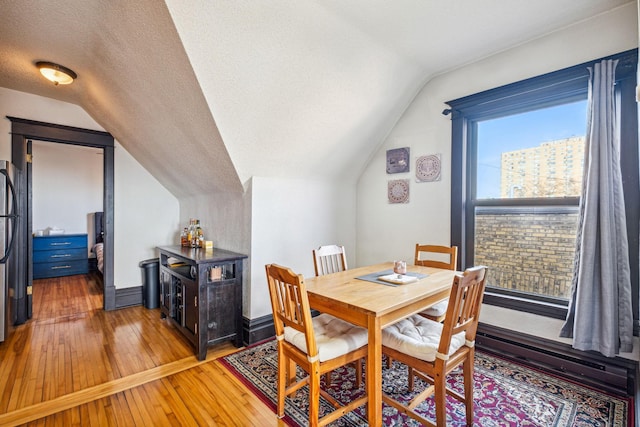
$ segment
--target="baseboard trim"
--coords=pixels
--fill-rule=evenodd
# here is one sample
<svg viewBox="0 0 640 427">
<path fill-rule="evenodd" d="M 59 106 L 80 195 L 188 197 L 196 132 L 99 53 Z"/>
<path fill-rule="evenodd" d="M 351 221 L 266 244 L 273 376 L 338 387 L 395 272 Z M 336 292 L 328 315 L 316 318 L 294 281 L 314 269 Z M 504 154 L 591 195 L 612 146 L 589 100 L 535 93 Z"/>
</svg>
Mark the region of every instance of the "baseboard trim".
<svg viewBox="0 0 640 427">
<path fill-rule="evenodd" d="M 620 395 L 635 396 L 636 392 L 636 381 L 639 362 L 618 357 L 608 358 L 596 352 L 586 352 L 574 349 L 570 345 L 486 324 L 479 323 L 476 339 L 476 346 L 483 351 L 501 355 L 505 357 L 599 389 Z"/>
<path fill-rule="evenodd" d="M 270 314 L 258 318 L 252 319 L 243 318 L 243 341 L 248 345 L 254 344 L 275 336 L 275 332 L 273 320 L 273 316 Z"/>
<path fill-rule="evenodd" d="M 252 319 L 243 318 L 243 342 L 248 345 L 250 345 L 275 337 L 275 329 L 273 321 L 273 316 L 270 314 L 258 318 Z M 312 317 L 320 314 L 317 310 L 312 310 Z"/>
<path fill-rule="evenodd" d="M 137 286 L 135 287 L 124 288 L 120 289 L 116 289 L 115 293 L 115 297 L 116 309 L 132 306 L 138 305 L 142 305 L 143 301 L 143 286 Z"/>
</svg>

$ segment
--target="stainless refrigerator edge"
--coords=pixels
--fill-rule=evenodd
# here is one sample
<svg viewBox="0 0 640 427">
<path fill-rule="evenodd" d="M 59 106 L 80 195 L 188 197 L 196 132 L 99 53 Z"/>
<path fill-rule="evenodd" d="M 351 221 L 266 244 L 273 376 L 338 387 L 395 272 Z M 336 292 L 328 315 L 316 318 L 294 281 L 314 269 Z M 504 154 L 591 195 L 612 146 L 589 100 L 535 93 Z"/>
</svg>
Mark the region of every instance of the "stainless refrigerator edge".
<svg viewBox="0 0 640 427">
<path fill-rule="evenodd" d="M 14 295 L 11 294 L 15 292 L 15 286 L 10 285 L 8 270 L 17 230 L 17 215 L 16 211 L 17 207 L 16 193 L 12 182 L 13 178 L 14 170 L 11 162 L 4 160 L 0 160 L 0 342 L 4 341 L 8 336 L 9 327 L 13 325 L 16 307 L 12 307 L 15 301 Z"/>
</svg>

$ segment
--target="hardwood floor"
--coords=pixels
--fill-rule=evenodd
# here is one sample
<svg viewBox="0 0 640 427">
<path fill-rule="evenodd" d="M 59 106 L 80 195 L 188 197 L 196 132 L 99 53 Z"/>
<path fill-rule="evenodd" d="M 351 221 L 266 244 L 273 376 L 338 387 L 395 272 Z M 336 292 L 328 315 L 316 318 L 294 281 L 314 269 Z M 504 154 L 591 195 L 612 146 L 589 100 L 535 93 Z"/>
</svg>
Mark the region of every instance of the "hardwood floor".
<svg viewBox="0 0 640 427">
<path fill-rule="evenodd" d="M 26 425 L 31 426 L 160 426 L 164 425 L 203 426 L 285 426 L 272 411 L 224 368 L 216 359 L 237 350 L 231 343 L 210 348 L 206 360 L 199 362 L 187 341 L 165 320 L 160 319 L 159 309 L 151 310 L 139 306 L 107 312 L 102 309 L 102 291 L 99 278 L 90 274 L 49 279 L 35 280 L 33 288 L 33 317 L 26 324 L 16 327 L 8 340 L 0 344 L 0 426 Z"/>
</svg>

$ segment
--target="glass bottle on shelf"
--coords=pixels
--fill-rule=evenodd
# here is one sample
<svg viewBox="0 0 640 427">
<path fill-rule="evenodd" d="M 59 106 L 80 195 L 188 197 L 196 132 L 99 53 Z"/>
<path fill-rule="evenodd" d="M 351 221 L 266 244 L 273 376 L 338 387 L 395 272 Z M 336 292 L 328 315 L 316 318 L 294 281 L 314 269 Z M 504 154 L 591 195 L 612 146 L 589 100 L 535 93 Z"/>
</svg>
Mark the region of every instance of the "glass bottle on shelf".
<svg viewBox="0 0 640 427">
<path fill-rule="evenodd" d="M 200 221 L 198 220 L 197 219 L 196 226 L 196 245 L 198 248 L 202 248 L 204 243 L 204 237 L 203 230 L 200 225 Z"/>
<path fill-rule="evenodd" d="M 185 226 L 181 233 L 180 238 L 181 246 L 183 247 L 187 247 L 188 245 L 188 228 L 186 227 Z"/>
<path fill-rule="evenodd" d="M 187 242 L 186 246 L 188 247 L 192 247 L 193 246 L 194 228 L 194 220 L 190 218 L 189 225 L 187 231 Z"/>
</svg>

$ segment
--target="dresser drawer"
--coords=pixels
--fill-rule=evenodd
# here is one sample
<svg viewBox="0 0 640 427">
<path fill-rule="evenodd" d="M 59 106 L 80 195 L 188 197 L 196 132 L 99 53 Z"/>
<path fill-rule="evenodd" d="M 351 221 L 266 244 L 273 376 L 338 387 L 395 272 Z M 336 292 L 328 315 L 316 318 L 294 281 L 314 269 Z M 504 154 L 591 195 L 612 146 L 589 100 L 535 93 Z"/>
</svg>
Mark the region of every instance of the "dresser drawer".
<svg viewBox="0 0 640 427">
<path fill-rule="evenodd" d="M 88 274 L 88 260 L 86 257 L 85 259 L 65 262 L 65 261 L 45 263 L 33 263 L 33 278 L 36 279 L 71 275 L 82 274 Z"/>
<path fill-rule="evenodd" d="M 33 237 L 33 251 L 46 250 L 50 250 L 83 248 L 87 248 L 87 234 L 80 234 L 78 235 L 69 235 L 49 236 Z"/>
<path fill-rule="evenodd" d="M 88 258 L 87 249 L 85 247 L 74 249 L 74 248 L 50 250 L 35 250 L 33 253 L 33 263 L 50 262 L 62 262 L 86 259 Z"/>
<path fill-rule="evenodd" d="M 38 236 L 33 238 L 33 251 L 32 255 L 33 263 L 33 278 L 35 279 L 82 274 L 88 274 L 88 261 L 87 234 L 66 234 L 68 235 L 44 236 Z"/>
</svg>

